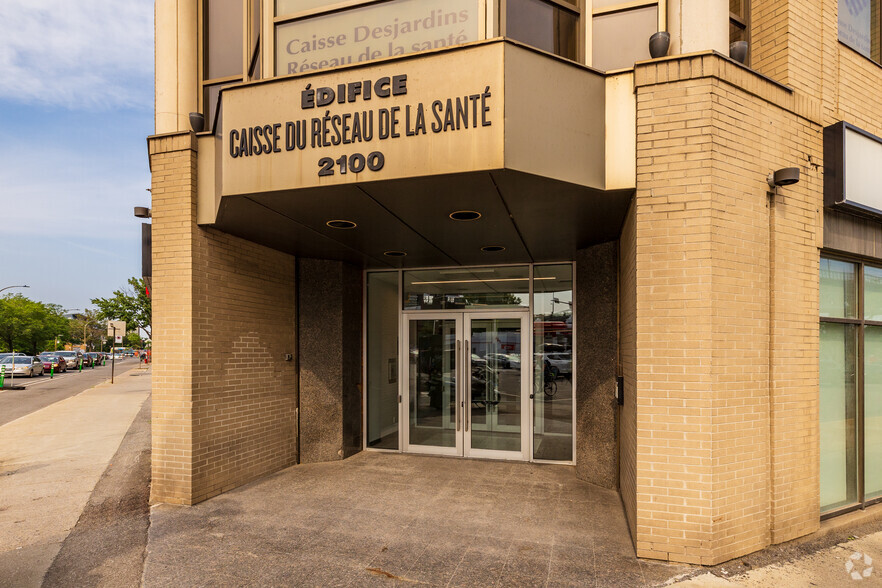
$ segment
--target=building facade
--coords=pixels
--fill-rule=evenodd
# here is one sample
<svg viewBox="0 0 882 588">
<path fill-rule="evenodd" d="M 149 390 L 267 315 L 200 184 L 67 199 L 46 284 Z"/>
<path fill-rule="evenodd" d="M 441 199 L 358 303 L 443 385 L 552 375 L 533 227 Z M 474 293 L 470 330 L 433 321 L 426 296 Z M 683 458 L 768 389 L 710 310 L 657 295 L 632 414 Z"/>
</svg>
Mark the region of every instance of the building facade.
<svg viewBox="0 0 882 588">
<path fill-rule="evenodd" d="M 153 407 L 153 501 L 191 505 L 291 465 L 343 459 L 364 450 L 569 464 L 586 481 L 620 491 L 638 557 L 711 565 L 817 531 L 821 520 L 882 499 L 882 116 L 881 0 L 274 0 L 156 0 L 156 134 L 148 138 L 152 183 Z M 650 36 L 666 30 L 661 42 L 660 58 L 649 54 Z"/>
</svg>

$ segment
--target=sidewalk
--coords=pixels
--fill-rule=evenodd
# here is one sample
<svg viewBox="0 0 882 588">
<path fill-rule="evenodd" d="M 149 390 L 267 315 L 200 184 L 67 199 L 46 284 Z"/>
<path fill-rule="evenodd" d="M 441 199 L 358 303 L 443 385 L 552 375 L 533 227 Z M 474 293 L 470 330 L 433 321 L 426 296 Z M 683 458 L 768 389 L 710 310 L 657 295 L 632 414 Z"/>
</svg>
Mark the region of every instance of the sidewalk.
<svg viewBox="0 0 882 588">
<path fill-rule="evenodd" d="M 792 562 L 777 563 L 745 573 L 734 574 L 730 577 L 720 577 L 709 572 L 704 572 L 689 579 L 670 584 L 678 588 L 791 588 L 817 586 L 825 587 L 846 586 L 876 587 L 882 585 L 882 531 L 833 546 L 802 557 Z M 721 571 L 725 574 L 725 563 Z"/>
<path fill-rule="evenodd" d="M 38 586 L 69 533 L 76 524 L 95 486 L 117 449 L 150 391 L 149 371 L 137 377 L 138 367 L 116 376 L 113 386 L 108 381 L 74 396 L 46 407 L 0 427 L 0 586 Z"/>
</svg>

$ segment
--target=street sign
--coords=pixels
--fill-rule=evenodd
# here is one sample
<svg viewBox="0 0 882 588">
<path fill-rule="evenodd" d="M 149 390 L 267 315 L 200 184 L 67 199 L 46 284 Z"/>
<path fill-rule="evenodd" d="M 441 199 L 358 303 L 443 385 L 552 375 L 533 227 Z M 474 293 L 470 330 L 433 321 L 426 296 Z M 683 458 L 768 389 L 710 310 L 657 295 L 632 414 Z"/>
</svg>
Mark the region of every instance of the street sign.
<svg viewBox="0 0 882 588">
<path fill-rule="evenodd" d="M 107 334 L 109 337 L 118 336 L 124 336 L 126 329 L 126 321 L 108 321 L 108 327 Z"/>
</svg>

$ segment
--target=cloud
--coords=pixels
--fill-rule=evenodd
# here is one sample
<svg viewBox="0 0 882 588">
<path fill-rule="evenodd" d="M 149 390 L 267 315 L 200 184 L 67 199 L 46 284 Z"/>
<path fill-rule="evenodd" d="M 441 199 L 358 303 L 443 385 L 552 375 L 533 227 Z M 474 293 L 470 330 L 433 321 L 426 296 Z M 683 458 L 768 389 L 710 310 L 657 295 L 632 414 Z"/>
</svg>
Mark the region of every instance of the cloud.
<svg viewBox="0 0 882 588">
<path fill-rule="evenodd" d="M 152 94 L 143 90 L 152 83 L 153 59 L 153 0 L 1 0 L 0 5 L 0 23 L 4 24 L 0 42 L 0 98 L 25 103 L 38 102 L 72 109 L 118 107 L 152 108 Z"/>
</svg>

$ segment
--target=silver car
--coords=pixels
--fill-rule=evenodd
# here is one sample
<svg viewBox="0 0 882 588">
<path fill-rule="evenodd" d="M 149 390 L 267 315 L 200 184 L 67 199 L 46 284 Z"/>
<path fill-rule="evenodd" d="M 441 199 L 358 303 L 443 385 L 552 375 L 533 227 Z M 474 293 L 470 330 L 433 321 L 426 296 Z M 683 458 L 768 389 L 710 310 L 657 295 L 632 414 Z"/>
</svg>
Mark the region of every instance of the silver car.
<svg viewBox="0 0 882 588">
<path fill-rule="evenodd" d="M 67 364 L 67 368 L 71 370 L 78 370 L 83 363 L 82 354 L 76 351 L 59 351 L 54 354 L 62 357 L 66 360 Z"/>
<path fill-rule="evenodd" d="M 43 362 L 39 358 L 31 356 L 11 356 L 0 360 L 0 370 L 5 367 L 5 376 L 8 377 L 12 375 L 17 376 L 25 376 L 29 377 L 42 376 L 44 372 Z"/>
</svg>

